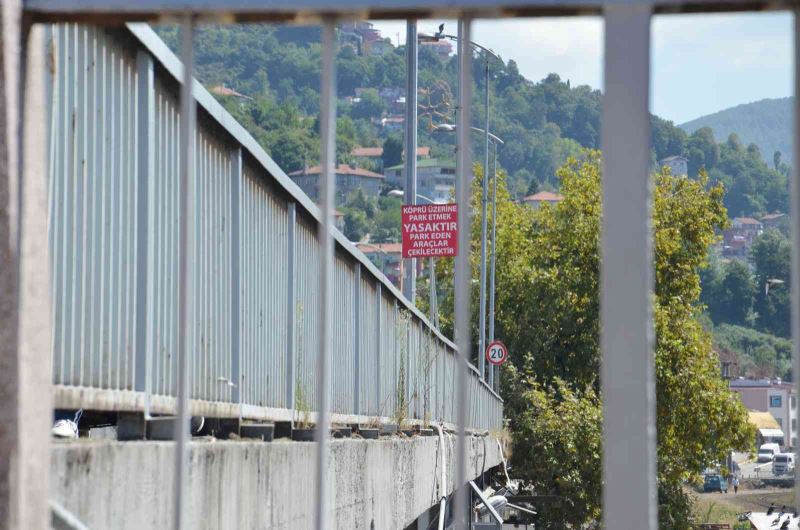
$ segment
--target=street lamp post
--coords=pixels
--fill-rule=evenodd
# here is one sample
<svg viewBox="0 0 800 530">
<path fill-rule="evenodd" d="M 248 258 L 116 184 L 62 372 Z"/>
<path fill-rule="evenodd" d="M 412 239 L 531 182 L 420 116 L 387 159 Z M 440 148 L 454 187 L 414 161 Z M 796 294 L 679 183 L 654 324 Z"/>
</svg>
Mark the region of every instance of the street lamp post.
<svg viewBox="0 0 800 530">
<path fill-rule="evenodd" d="M 481 244 L 479 329 L 479 370 L 483 380 L 486 375 L 484 353 L 486 346 L 486 273 L 487 214 L 488 196 L 489 139 L 489 83 L 490 79 L 489 62 L 490 57 L 500 60 L 499 56 L 487 48 L 470 40 L 469 43 L 474 47 L 481 50 L 485 53 L 485 114 L 484 141 L 485 145 L 483 179 L 482 184 L 482 201 Z M 439 25 L 439 30 L 435 35 L 421 34 L 417 38 L 422 42 L 435 42 L 442 39 L 459 40 L 458 36 L 444 34 L 444 25 Z"/>
<path fill-rule="evenodd" d="M 486 345 L 486 263 L 487 233 L 488 155 L 488 143 L 487 146 L 487 155 L 483 179 L 481 248 L 480 307 L 479 325 L 480 341 L 479 369 L 483 377 L 485 377 L 485 360 L 484 356 Z M 496 160 L 497 146 L 505 143 L 501 139 L 487 130 L 474 127 L 470 127 L 471 131 L 483 134 L 487 141 L 491 140 L 494 145 L 494 170 L 492 205 L 493 216 L 492 243 L 491 299 L 490 308 L 490 328 L 489 332 L 490 340 L 494 340 L 494 307 L 495 251 L 496 223 L 495 219 L 496 213 Z M 458 129 L 454 124 L 440 124 L 434 127 L 435 132 L 453 133 Z M 489 369 L 489 382 L 493 384 L 494 374 L 494 369 L 492 365 Z"/>
<path fill-rule="evenodd" d="M 496 265 L 497 243 L 496 235 L 497 213 L 497 145 L 495 142 L 493 151 L 492 202 L 492 232 L 491 239 L 492 243 L 491 252 L 490 278 L 489 305 L 489 341 L 493 342 L 495 338 L 495 297 L 496 293 L 495 282 Z M 495 381 L 495 373 L 496 367 L 492 365 L 489 371 L 489 386 L 494 389 Z M 499 382 L 499 370 L 498 372 L 498 384 Z"/>
</svg>

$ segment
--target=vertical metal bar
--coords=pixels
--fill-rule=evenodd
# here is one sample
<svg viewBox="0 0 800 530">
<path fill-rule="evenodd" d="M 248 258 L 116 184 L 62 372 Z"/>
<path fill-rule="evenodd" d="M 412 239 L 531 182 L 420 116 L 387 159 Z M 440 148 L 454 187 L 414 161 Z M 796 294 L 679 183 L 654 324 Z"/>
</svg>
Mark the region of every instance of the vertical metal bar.
<svg viewBox="0 0 800 530">
<path fill-rule="evenodd" d="M 286 381 L 286 408 L 295 408 L 295 359 L 296 305 L 295 283 L 296 221 L 296 203 L 290 201 L 287 206 L 287 305 L 287 322 Z"/>
<path fill-rule="evenodd" d="M 361 265 L 357 261 L 354 265 L 354 311 L 353 309 L 354 327 L 353 337 L 354 343 L 354 392 L 353 413 L 356 415 L 360 415 L 361 374 L 361 343 L 360 339 L 361 333 L 361 320 L 360 303 L 361 281 Z"/>
<path fill-rule="evenodd" d="M 5 71 L 0 83 L 3 111 L 0 121 L 1 140 L 4 146 L 0 154 L 0 335 L 3 339 L 0 343 L 0 392 L 6 415 L 0 434 L 0 523 L 10 528 L 44 528 L 48 525 L 47 504 L 50 448 L 49 432 L 52 409 L 50 378 L 51 361 L 49 353 L 51 326 L 51 317 L 47 247 L 47 218 L 41 213 L 47 209 L 47 157 L 42 148 L 47 145 L 46 130 L 45 71 L 48 66 L 43 27 L 22 22 L 19 3 L 3 3 L 0 17 L 2 46 L 0 55 Z"/>
<path fill-rule="evenodd" d="M 376 371 L 375 377 L 376 393 L 376 416 L 383 416 L 381 397 L 381 370 L 382 350 L 381 346 L 382 342 L 382 285 L 380 281 L 376 281 L 376 343 L 375 347 Z"/>
<path fill-rule="evenodd" d="M 470 356 L 470 265 L 469 261 L 470 241 L 470 200 L 472 173 L 470 146 L 470 108 L 472 89 L 472 55 L 470 45 L 471 18 L 461 18 L 459 22 L 458 49 L 459 98 L 457 113 L 457 185 L 456 194 L 458 206 L 458 241 L 459 253 L 455 262 L 455 337 L 458 348 L 458 356 L 455 400 L 457 404 L 456 426 L 458 433 L 456 459 L 454 503 L 455 523 L 457 529 L 466 529 L 468 508 L 466 482 L 466 426 L 469 396 L 467 389 L 468 364 Z"/>
<path fill-rule="evenodd" d="M 655 529 L 657 523 L 656 484 L 655 403 L 653 332 L 651 297 L 653 286 L 653 264 L 650 209 L 651 201 L 649 170 L 650 137 L 649 126 L 649 109 L 650 5 L 612 5 L 605 8 L 605 90 L 602 113 L 602 142 L 604 157 L 601 268 L 601 304 L 602 392 L 604 404 L 604 472 L 603 509 L 604 527 L 622 530 Z"/>
<path fill-rule="evenodd" d="M 190 379 L 190 310 L 192 299 L 193 275 L 189 260 L 190 253 L 194 251 L 194 235 L 195 185 L 194 178 L 195 106 L 192 92 L 194 51 L 193 42 L 195 27 L 195 16 L 187 12 L 181 20 L 183 77 L 180 95 L 181 118 L 181 151 L 179 183 L 179 200 L 183 201 L 183 206 L 180 210 L 179 241 L 179 267 L 180 275 L 178 309 L 179 318 L 178 341 L 178 394 L 176 427 L 174 435 L 176 440 L 174 482 L 175 486 L 174 529 L 180 530 L 184 528 L 187 499 L 185 493 L 188 474 L 188 456 L 189 418 L 188 403 Z"/>
<path fill-rule="evenodd" d="M 791 244 L 792 259 L 791 264 L 791 324 L 793 359 L 793 380 L 797 381 L 800 376 L 800 169 L 793 163 L 790 188 Z M 794 10 L 794 109 L 794 125 L 793 146 L 794 160 L 800 160 L 800 135 L 800 104 L 796 101 L 800 91 L 800 69 L 797 64 L 800 59 L 800 10 Z M 795 473 L 795 507 L 800 507 L 800 473 Z M 793 412 L 796 423 L 800 426 L 800 403 Z M 795 455 L 800 454 L 800 449 L 795 443 Z"/>
<path fill-rule="evenodd" d="M 481 260 L 480 264 L 479 329 L 479 345 L 478 358 L 479 370 L 481 379 L 486 378 L 486 363 L 485 359 L 486 339 L 486 279 L 487 231 L 488 179 L 489 153 L 489 56 L 485 52 L 485 94 L 484 109 L 485 113 L 484 136 L 484 159 L 482 185 L 481 214 Z"/>
<path fill-rule="evenodd" d="M 408 19 L 406 35 L 406 64 L 407 68 L 406 75 L 405 150 L 405 168 L 406 172 L 405 193 L 405 204 L 416 204 L 417 200 L 417 93 L 418 59 L 417 21 L 413 19 Z M 405 274 L 403 294 L 413 305 L 415 301 L 416 287 L 416 260 L 412 258 L 405 260 Z"/>
<path fill-rule="evenodd" d="M 493 148 L 492 198 L 492 232 L 491 239 L 492 243 L 491 250 L 490 278 L 489 297 L 489 341 L 494 341 L 495 337 L 495 303 L 496 289 L 495 285 L 497 242 L 496 235 L 497 213 L 497 150 L 498 146 L 496 141 Z M 495 389 L 495 371 L 499 377 L 499 368 L 492 365 L 489 368 L 489 384 L 491 388 Z"/>
<path fill-rule="evenodd" d="M 231 402 L 240 404 L 242 396 L 241 391 L 242 382 L 241 373 L 241 305 L 240 301 L 241 293 L 240 237 L 241 215 L 241 190 L 243 175 L 242 151 L 240 145 L 230 150 L 231 172 L 230 220 L 231 242 L 230 267 L 231 277 L 230 307 L 231 343 L 231 365 L 230 382 L 235 386 L 231 386 Z"/>
<path fill-rule="evenodd" d="M 320 249 L 319 272 L 319 315 L 317 372 L 319 379 L 318 410 L 319 417 L 315 435 L 317 444 L 316 499 L 315 528 L 319 530 L 326 528 L 327 522 L 324 518 L 327 511 L 327 473 L 330 430 L 330 367 L 329 363 L 330 345 L 330 301 L 331 276 L 333 264 L 333 241 L 331 235 L 335 188 L 334 166 L 336 154 L 335 144 L 336 122 L 336 83 L 335 60 L 336 49 L 335 18 L 327 17 L 323 20 L 322 43 L 322 59 L 320 127 L 321 145 L 321 221 L 319 225 L 318 238 Z"/>
<path fill-rule="evenodd" d="M 143 392 L 148 396 L 151 392 L 151 380 L 150 351 L 148 344 L 147 306 L 148 302 L 148 270 L 152 258 L 149 254 L 148 233 L 150 219 L 148 206 L 150 181 L 155 178 L 155 94 L 153 60 L 147 52 L 139 50 L 136 57 L 138 77 L 137 106 L 138 136 L 137 140 L 138 158 L 136 181 L 137 201 L 136 230 L 136 288 L 135 309 L 136 313 L 135 328 L 135 372 L 134 387 L 136 391 Z"/>
<path fill-rule="evenodd" d="M 437 306 L 436 282 L 435 269 L 435 262 L 432 256 L 429 260 L 429 313 L 431 325 L 438 329 Z"/>
</svg>

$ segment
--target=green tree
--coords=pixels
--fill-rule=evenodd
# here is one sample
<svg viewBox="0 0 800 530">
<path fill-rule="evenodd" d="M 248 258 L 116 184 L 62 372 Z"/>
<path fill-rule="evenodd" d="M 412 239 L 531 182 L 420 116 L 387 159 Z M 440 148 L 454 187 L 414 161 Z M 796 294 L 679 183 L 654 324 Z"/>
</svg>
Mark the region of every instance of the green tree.
<svg viewBox="0 0 800 530">
<path fill-rule="evenodd" d="M 592 386 L 577 391 L 564 381 L 556 379 L 547 387 L 533 380 L 522 381 L 510 366 L 510 379 L 519 393 L 519 401 L 526 405 L 516 412 L 514 438 L 526 442 L 514 444 L 515 477 L 535 486 L 536 491 L 555 496 L 555 500 L 537 506 L 540 522 L 536 528 L 580 528 L 586 521 L 598 519 L 600 515 L 601 487 L 586 487 L 601 484 L 602 425 L 601 404 Z"/>
<path fill-rule="evenodd" d="M 558 385 L 564 384 L 588 407 L 599 388 L 599 254 L 601 157 L 598 152 L 590 151 L 570 161 L 558 171 L 564 200 L 554 207 L 543 207 L 536 211 L 508 202 L 498 212 L 498 334 L 511 349 L 510 366 L 504 373 L 502 390 L 514 440 L 513 460 L 518 470 L 533 464 L 527 460 L 535 453 L 547 463 L 570 456 L 571 449 L 552 447 L 542 454 L 541 441 L 526 434 L 540 427 L 526 423 L 534 420 L 524 412 L 532 406 L 541 407 L 537 392 L 545 389 L 556 402 L 561 401 Z M 726 223 L 722 186 L 712 186 L 702 171 L 696 180 L 659 173 L 655 177 L 653 221 L 656 283 L 654 302 L 656 347 L 658 470 L 662 528 L 689 529 L 691 500 L 682 493 L 682 484 L 712 462 L 724 460 L 727 450 L 749 447 L 753 434 L 747 422 L 746 410 L 730 394 L 719 374 L 718 360 L 712 348 L 710 336 L 698 322 L 701 311 L 699 269 L 706 263 L 708 246 L 716 239 L 715 230 Z M 600 457 L 591 444 L 579 449 L 571 468 L 579 471 L 562 476 L 561 491 L 581 490 L 583 495 L 571 497 L 583 506 L 566 505 L 572 510 L 594 520 L 601 483 L 580 471 L 586 461 L 599 468 Z M 539 494 L 554 493 L 553 475 L 564 471 L 554 464 L 550 472 L 539 470 L 531 475 L 530 486 Z M 452 280 L 451 264 L 441 260 L 437 278 L 441 286 Z M 563 520 L 557 511 L 544 527 L 578 527 L 577 521 Z M 588 432 L 599 432 L 599 410 L 593 414 L 585 413 Z M 473 219 L 473 247 L 478 245 L 479 219 Z M 447 300 L 442 307 L 450 320 L 452 300 Z M 477 188 L 472 199 L 477 202 Z"/>
<path fill-rule="evenodd" d="M 369 230 L 369 225 L 367 217 L 364 211 L 356 210 L 357 209 L 347 208 L 344 213 L 344 235 L 351 241 L 360 241 Z"/>
<path fill-rule="evenodd" d="M 738 325 L 746 325 L 752 309 L 756 289 L 753 277 L 747 265 L 737 260 L 732 260 L 724 266 L 721 278 L 715 286 L 708 286 L 716 290 L 712 304 L 709 308 L 715 322 L 723 322 Z"/>
<path fill-rule="evenodd" d="M 399 242 L 401 235 L 400 231 L 401 219 L 401 208 L 402 202 L 399 198 L 387 197 L 380 197 L 379 202 L 378 209 L 375 214 L 373 231 L 371 233 L 371 241 L 378 243 Z"/>
<path fill-rule="evenodd" d="M 354 119 L 361 119 L 380 118 L 385 110 L 385 106 L 376 89 L 372 88 L 362 91 L 358 102 L 354 104 L 350 114 Z"/>
<path fill-rule="evenodd" d="M 403 142 L 401 138 L 395 135 L 388 136 L 383 144 L 383 150 L 382 159 L 384 168 L 392 167 L 403 163 Z"/>
<path fill-rule="evenodd" d="M 790 337 L 790 279 L 791 245 L 785 236 L 779 230 L 767 230 L 754 241 L 750 251 L 750 259 L 755 269 L 756 280 L 758 288 L 754 307 L 758 315 L 758 327 L 763 330 L 782 337 Z"/>
<path fill-rule="evenodd" d="M 700 169 L 705 168 L 708 172 L 717 165 L 720 155 L 719 147 L 714 138 L 713 131 L 708 127 L 702 127 L 690 135 L 688 139 L 687 146 L 689 153 L 689 172 L 692 176 L 697 175 Z"/>
</svg>

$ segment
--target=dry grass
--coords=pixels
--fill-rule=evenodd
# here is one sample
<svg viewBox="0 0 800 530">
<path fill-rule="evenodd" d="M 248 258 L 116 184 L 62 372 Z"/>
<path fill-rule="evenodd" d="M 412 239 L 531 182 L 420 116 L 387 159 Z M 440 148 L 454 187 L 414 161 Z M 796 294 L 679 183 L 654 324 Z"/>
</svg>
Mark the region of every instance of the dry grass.
<svg viewBox="0 0 800 530">
<path fill-rule="evenodd" d="M 793 505 L 794 489 L 740 490 L 738 494 L 705 493 L 697 495 L 697 501 L 695 505 L 695 513 L 699 522 L 704 523 L 729 523 L 733 527 L 737 521 L 738 514 L 748 511 L 764 511 L 772 503 L 779 507 L 783 505 L 789 506 Z"/>
</svg>

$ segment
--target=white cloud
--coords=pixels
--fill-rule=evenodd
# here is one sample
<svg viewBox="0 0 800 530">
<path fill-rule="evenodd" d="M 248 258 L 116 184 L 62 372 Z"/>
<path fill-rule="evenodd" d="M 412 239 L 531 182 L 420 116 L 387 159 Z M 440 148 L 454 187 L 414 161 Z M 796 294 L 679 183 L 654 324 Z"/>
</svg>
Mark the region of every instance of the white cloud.
<svg viewBox="0 0 800 530">
<path fill-rule="evenodd" d="M 783 97 L 792 93 L 792 17 L 790 13 L 771 12 L 767 13 L 698 15 L 665 15 L 654 17 L 652 27 L 652 110 L 663 117 L 681 122 L 735 105 L 769 97 Z M 506 60 L 515 60 L 521 73 L 531 80 L 538 81 L 553 71 L 575 84 L 587 84 L 595 88 L 602 88 L 602 72 L 603 22 L 599 17 L 476 20 L 473 27 L 473 39 L 497 52 Z M 402 43 L 405 39 L 405 21 L 378 21 L 375 25 L 396 43 L 398 32 Z M 433 33 L 441 20 L 419 22 L 419 30 Z M 456 33 L 456 21 L 448 20 L 446 31 Z"/>
<path fill-rule="evenodd" d="M 550 73 L 558 73 L 562 78 L 571 80 L 572 84 L 586 84 L 599 89 L 602 81 L 601 68 L 602 32 L 603 27 L 601 18 L 591 17 L 577 18 L 549 18 L 527 19 L 485 20 L 475 22 L 474 29 L 475 40 L 481 42 L 500 54 L 506 60 L 512 59 L 516 61 L 521 73 L 528 78 L 536 81 L 545 77 Z"/>
</svg>

